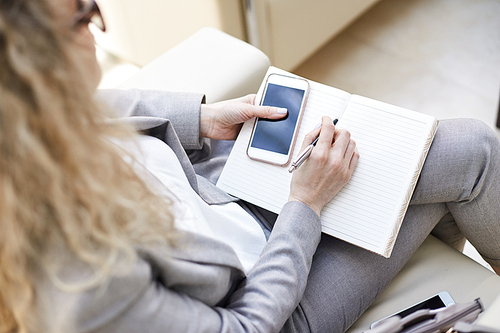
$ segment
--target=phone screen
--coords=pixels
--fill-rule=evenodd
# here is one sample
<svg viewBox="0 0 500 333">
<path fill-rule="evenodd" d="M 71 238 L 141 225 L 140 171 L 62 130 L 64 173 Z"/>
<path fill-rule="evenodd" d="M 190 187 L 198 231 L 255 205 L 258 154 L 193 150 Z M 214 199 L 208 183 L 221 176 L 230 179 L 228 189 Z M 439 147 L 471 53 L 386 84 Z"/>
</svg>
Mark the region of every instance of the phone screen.
<svg viewBox="0 0 500 333">
<path fill-rule="evenodd" d="M 403 318 L 419 310 L 426 309 L 434 310 L 448 306 L 455 303 L 450 294 L 445 291 L 443 291 L 435 295 L 398 312 L 375 322 L 371 326 L 372 329 L 375 326 L 380 322 L 388 318 L 395 316 L 399 316 Z"/>
<path fill-rule="evenodd" d="M 446 306 L 438 295 L 437 295 L 433 297 L 415 305 L 400 312 L 394 315 L 397 315 L 403 318 L 404 317 L 412 313 L 422 309 L 436 309 L 441 308 Z"/>
<path fill-rule="evenodd" d="M 254 132 L 253 139 L 250 146 L 256 148 L 270 151 L 281 154 L 288 155 L 289 150 L 291 145 L 300 110 L 305 93 L 305 90 L 269 83 L 262 104 L 262 105 L 267 106 L 286 108 L 288 112 L 287 116 L 278 120 L 258 119 Z"/>
</svg>

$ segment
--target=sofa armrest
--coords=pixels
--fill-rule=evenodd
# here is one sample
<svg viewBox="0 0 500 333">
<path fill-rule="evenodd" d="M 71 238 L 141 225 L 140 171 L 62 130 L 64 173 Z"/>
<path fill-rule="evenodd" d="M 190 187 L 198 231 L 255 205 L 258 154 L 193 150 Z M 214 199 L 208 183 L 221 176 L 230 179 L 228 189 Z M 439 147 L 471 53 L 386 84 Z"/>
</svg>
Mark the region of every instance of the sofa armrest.
<svg viewBox="0 0 500 333">
<path fill-rule="evenodd" d="M 242 96 L 251 93 L 256 93 L 270 64 L 269 58 L 258 49 L 242 41 L 213 28 L 203 28 L 193 35 L 144 67 L 135 75 L 120 85 L 119 89 L 135 88 L 204 93 L 209 103 Z"/>
<path fill-rule="evenodd" d="M 480 325 L 498 329 L 500 329 L 500 295 L 498 295 L 494 302 L 488 307 L 486 308 L 484 313 L 480 315 L 480 316 L 477 322 Z"/>
</svg>

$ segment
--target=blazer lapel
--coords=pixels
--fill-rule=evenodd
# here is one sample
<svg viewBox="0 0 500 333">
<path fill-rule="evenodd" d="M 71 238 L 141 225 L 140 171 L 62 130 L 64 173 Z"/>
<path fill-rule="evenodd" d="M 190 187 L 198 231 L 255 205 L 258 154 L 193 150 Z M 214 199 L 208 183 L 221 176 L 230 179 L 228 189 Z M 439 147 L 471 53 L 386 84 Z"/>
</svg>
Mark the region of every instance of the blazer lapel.
<svg viewBox="0 0 500 333">
<path fill-rule="evenodd" d="M 130 123 L 138 130 L 147 135 L 155 137 L 166 143 L 173 150 L 180 162 L 184 172 L 186 175 L 190 185 L 201 198 L 210 205 L 227 203 L 237 201 L 238 199 L 229 195 L 211 183 L 206 179 L 196 174 L 192 164 L 181 143 L 171 123 L 168 119 L 155 117 L 137 116 L 132 117 L 122 118 L 119 119 Z"/>
</svg>

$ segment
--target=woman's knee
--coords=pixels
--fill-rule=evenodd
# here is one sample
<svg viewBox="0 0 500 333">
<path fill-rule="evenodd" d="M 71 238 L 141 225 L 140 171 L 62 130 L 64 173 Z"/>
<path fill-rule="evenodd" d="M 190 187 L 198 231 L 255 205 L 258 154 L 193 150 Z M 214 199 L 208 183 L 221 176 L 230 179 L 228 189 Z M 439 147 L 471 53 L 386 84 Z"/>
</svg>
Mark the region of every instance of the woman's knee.
<svg viewBox="0 0 500 333">
<path fill-rule="evenodd" d="M 500 144 L 495 132 L 482 122 L 474 119 L 451 119 L 440 121 L 439 127 L 423 168 L 419 182 L 412 199 L 413 204 L 422 203 L 456 201 L 471 200 L 479 193 L 484 182 L 492 179 L 490 175 L 500 172 Z"/>
<path fill-rule="evenodd" d="M 456 172 L 461 173 L 464 177 L 464 187 L 469 189 L 467 197 L 462 199 L 471 199 L 476 197 L 482 189 L 482 185 L 493 179 L 491 176 L 500 172 L 500 143 L 499 139 L 494 131 L 482 121 L 473 119 L 456 119 L 458 120 L 442 121 L 444 132 L 453 131 L 453 133 L 448 133 L 452 138 L 454 144 L 447 144 L 450 150 L 451 162 L 455 165 L 451 168 Z M 448 127 L 454 127 L 449 130 Z"/>
<path fill-rule="evenodd" d="M 448 152 L 458 160 L 464 160 L 475 163 L 482 162 L 489 163 L 491 159 L 498 160 L 500 152 L 500 141 L 496 134 L 490 127 L 480 120 L 474 119 L 448 119 L 440 122 L 436 138 L 444 143 Z"/>
<path fill-rule="evenodd" d="M 483 122 L 479 120 L 474 119 L 470 119 L 469 123 L 469 131 L 466 137 L 470 140 L 468 142 L 475 144 L 475 148 L 482 154 L 492 152 L 497 154 L 500 144 L 499 139 L 494 131 L 487 125 Z"/>
<path fill-rule="evenodd" d="M 478 120 L 471 121 L 470 134 L 465 137 L 469 139 L 466 144 L 469 146 L 466 150 L 471 161 L 476 162 L 476 167 L 480 168 L 481 175 L 484 176 L 486 172 L 494 171 L 500 169 L 500 142 L 495 132 L 483 122 Z"/>
</svg>

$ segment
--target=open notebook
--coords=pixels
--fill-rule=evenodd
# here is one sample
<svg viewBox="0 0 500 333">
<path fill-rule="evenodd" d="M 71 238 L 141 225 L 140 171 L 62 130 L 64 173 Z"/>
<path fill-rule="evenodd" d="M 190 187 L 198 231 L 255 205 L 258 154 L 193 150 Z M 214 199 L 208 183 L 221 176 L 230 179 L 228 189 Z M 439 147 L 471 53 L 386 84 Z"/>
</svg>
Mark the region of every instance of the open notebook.
<svg viewBox="0 0 500 333">
<path fill-rule="evenodd" d="M 292 157 L 293 161 L 299 153 L 305 134 L 312 130 L 320 122 L 323 115 L 339 119 L 337 127 L 349 130 L 358 147 L 360 158 L 358 165 L 347 185 L 326 205 L 321 213 L 322 231 L 333 236 L 386 257 L 390 256 L 400 227 L 425 159 L 437 129 L 438 121 L 433 117 L 360 96 L 350 94 L 341 90 L 315 82 L 310 81 L 310 92 Z M 244 124 L 217 184 L 218 187 L 235 196 L 278 214 L 288 198 L 291 175 L 288 171 L 288 166 L 282 167 L 252 160 L 245 154 L 252 131 L 253 119 Z M 294 76 L 295 75 L 271 66 L 266 76 L 272 73 Z M 256 104 L 261 100 L 265 79 L 257 95 Z"/>
</svg>

